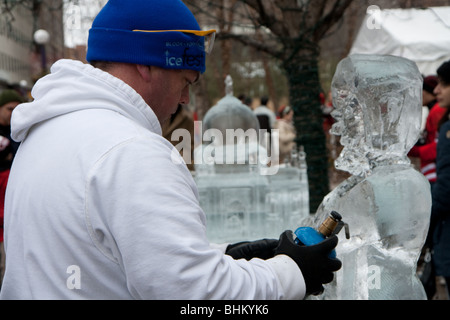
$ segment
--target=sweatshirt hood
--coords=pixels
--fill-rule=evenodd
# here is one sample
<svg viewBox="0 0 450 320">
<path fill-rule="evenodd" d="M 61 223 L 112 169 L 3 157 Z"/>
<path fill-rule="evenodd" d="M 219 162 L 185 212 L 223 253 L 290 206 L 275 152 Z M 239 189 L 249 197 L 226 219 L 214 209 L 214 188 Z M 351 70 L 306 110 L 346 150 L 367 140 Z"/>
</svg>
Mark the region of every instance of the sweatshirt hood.
<svg viewBox="0 0 450 320">
<path fill-rule="evenodd" d="M 123 81 L 97 68 L 79 61 L 62 59 L 52 65 L 50 74 L 39 80 L 32 89 L 32 94 L 34 101 L 18 105 L 13 112 L 11 120 L 11 136 L 14 140 L 19 142 L 24 140 L 29 131 L 33 126 L 52 118 L 73 112 L 88 109 L 109 109 L 117 112 L 158 134 L 161 135 L 161 127 L 155 114 L 136 91 Z"/>
</svg>

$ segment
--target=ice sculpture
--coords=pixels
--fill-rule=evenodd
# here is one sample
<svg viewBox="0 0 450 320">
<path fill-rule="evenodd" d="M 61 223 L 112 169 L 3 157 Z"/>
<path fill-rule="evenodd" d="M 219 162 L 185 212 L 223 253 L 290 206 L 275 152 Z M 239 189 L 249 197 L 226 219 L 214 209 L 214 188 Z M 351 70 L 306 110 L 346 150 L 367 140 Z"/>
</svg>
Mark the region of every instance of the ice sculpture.
<svg viewBox="0 0 450 320">
<path fill-rule="evenodd" d="M 392 56 L 352 55 L 340 61 L 332 82 L 332 91 L 335 110 L 332 115 L 337 120 L 330 132 L 341 137 L 342 151 L 335 163 L 336 168 L 350 172 L 352 176 L 337 187 L 324 198 L 316 213 L 313 226 L 317 226 L 333 210 L 339 212 L 350 228 L 351 239 L 347 240 L 341 233 L 336 251 L 343 264 L 343 268 L 336 273 L 334 281 L 326 287 L 321 299 L 426 299 L 426 294 L 416 274 L 416 265 L 428 231 L 431 205 L 430 187 L 426 179 L 410 165 L 407 153 L 417 140 L 420 131 L 422 78 L 415 64 L 409 60 Z"/>
<path fill-rule="evenodd" d="M 202 143 L 194 151 L 195 178 L 198 189 L 200 203 L 206 214 L 207 222 L 207 234 L 210 241 L 216 243 L 223 243 L 265 238 L 277 238 L 285 229 L 296 229 L 309 214 L 309 196 L 305 153 L 301 150 L 294 150 L 289 163 L 277 164 L 275 148 L 277 144 L 271 143 L 271 150 L 267 150 L 260 142 L 265 140 L 264 131 L 260 132 L 258 120 L 250 108 L 233 96 L 232 79 L 228 76 L 226 80 L 226 96 L 222 99 L 206 113 L 202 123 Z"/>
</svg>

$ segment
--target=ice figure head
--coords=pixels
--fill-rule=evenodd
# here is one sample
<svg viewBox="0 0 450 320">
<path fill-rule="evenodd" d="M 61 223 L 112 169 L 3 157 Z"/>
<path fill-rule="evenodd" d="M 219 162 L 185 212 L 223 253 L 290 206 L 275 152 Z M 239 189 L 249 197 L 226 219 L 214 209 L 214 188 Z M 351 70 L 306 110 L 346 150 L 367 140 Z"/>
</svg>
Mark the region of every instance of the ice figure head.
<svg viewBox="0 0 450 320">
<path fill-rule="evenodd" d="M 363 176 L 370 174 L 371 170 L 377 166 L 385 164 L 395 164 L 410 163 L 407 154 L 418 138 L 420 130 L 422 103 L 422 77 L 415 63 L 403 58 L 392 56 L 366 55 L 351 55 L 339 63 L 332 82 L 332 91 L 334 110 L 332 114 L 336 121 L 331 130 L 332 134 L 341 135 L 341 143 L 344 148 L 335 163 L 337 169 L 347 171 L 354 175 Z"/>
</svg>

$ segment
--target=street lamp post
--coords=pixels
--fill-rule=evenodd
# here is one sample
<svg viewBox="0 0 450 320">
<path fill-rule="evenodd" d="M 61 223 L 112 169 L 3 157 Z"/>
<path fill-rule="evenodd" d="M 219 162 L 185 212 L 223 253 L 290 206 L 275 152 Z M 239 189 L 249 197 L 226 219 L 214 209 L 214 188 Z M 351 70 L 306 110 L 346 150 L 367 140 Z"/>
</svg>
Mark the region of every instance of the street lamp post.
<svg viewBox="0 0 450 320">
<path fill-rule="evenodd" d="M 49 32 L 43 29 L 40 29 L 36 31 L 35 32 L 33 36 L 35 42 L 39 47 L 40 48 L 41 60 L 42 72 L 46 72 L 47 67 L 46 54 L 46 50 L 45 45 L 49 42 L 50 38 Z"/>
</svg>

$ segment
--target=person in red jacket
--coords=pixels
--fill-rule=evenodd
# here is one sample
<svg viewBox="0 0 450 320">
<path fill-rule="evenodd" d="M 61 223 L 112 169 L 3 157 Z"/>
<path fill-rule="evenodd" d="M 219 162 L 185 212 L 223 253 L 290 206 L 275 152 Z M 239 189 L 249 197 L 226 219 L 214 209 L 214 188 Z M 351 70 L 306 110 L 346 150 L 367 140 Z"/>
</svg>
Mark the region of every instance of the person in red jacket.
<svg viewBox="0 0 450 320">
<path fill-rule="evenodd" d="M 25 101 L 25 99 L 16 91 L 12 89 L 6 89 L 1 92 L 0 97 L 0 290 L 1 288 L 5 267 L 4 234 L 4 205 L 5 195 L 9 174 L 13 159 L 19 144 L 12 140 L 10 135 L 11 129 L 10 125 L 12 113 L 16 106 Z"/>
<path fill-rule="evenodd" d="M 446 109 L 442 107 L 436 102 L 436 98 L 434 92 L 433 92 L 437 84 L 437 76 L 428 76 L 424 78 L 423 89 L 423 104 L 431 109 L 430 110 L 426 121 L 425 132 L 425 143 L 421 145 L 417 144 L 411 149 L 408 155 L 412 157 L 416 157 L 420 158 L 421 166 L 421 171 L 430 183 L 431 187 L 432 187 L 436 180 L 436 151 L 437 141 L 438 123 L 444 113 L 445 113 Z"/>
</svg>

